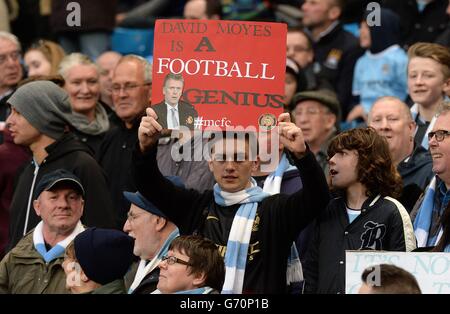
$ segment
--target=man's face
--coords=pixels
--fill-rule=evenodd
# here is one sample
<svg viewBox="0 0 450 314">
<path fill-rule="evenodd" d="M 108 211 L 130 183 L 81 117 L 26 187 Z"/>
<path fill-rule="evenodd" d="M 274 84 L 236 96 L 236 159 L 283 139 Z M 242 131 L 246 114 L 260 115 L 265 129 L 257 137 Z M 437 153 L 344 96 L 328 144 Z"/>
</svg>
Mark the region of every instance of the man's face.
<svg viewBox="0 0 450 314">
<path fill-rule="evenodd" d="M 429 140 L 429 147 L 430 151 L 433 161 L 433 172 L 437 174 L 446 184 L 448 188 L 450 185 L 450 136 L 446 135 L 442 141 L 437 141 L 435 136 Z M 450 131 L 450 113 L 441 114 L 437 119 L 434 126 L 432 131 L 443 130 Z"/>
<path fill-rule="evenodd" d="M 44 224 L 45 228 L 53 232 L 64 233 L 68 233 L 72 232 L 83 214 L 84 201 L 80 194 L 69 185 L 62 183 L 57 185 L 49 191 L 43 191 L 38 198 L 33 203 L 37 215 L 40 216 Z"/>
<path fill-rule="evenodd" d="M 165 86 L 163 88 L 163 94 L 165 97 L 165 102 L 172 106 L 176 106 L 178 104 L 180 97 L 181 99 L 183 88 L 183 82 L 179 80 L 168 79 L 166 82 Z"/>
<path fill-rule="evenodd" d="M 150 93 L 151 83 L 146 83 L 144 80 L 144 67 L 139 62 L 132 60 L 128 60 L 118 64 L 114 71 L 112 83 L 113 85 L 113 101 L 116 112 L 119 118 L 128 123 L 130 123 L 144 112 L 145 108 L 149 106 L 150 100 Z"/>
<path fill-rule="evenodd" d="M 304 34 L 299 32 L 287 32 L 287 56 L 293 59 L 303 68 L 312 63 L 313 59 L 313 53 L 312 49 L 308 45 L 308 40 Z"/>
<path fill-rule="evenodd" d="M 295 123 L 297 126 L 301 128 L 306 142 L 315 146 L 320 146 L 327 138 L 336 121 L 336 116 L 329 111 L 324 105 L 314 100 L 302 100 L 295 108 L 293 112 Z"/>
<path fill-rule="evenodd" d="M 112 97 L 111 93 L 112 81 L 114 70 L 118 63 L 121 57 L 119 54 L 113 53 L 106 53 L 97 58 L 97 63 L 100 68 L 100 78 L 99 76 L 100 88 L 102 97 L 110 98 Z"/>
<path fill-rule="evenodd" d="M 158 216 L 154 215 L 135 205 L 131 204 L 127 219 L 122 230 L 135 239 L 134 247 L 133 251 L 134 255 L 146 260 L 152 259 L 156 255 L 160 248 L 160 236 L 157 229 L 157 222 Z"/>
<path fill-rule="evenodd" d="M 26 120 L 24 116 L 19 113 L 18 111 L 11 107 L 11 112 L 9 116 L 6 121 L 6 123 L 9 127 L 14 143 L 19 145 L 28 146 L 38 141 L 42 135 L 39 131 Z"/>
<path fill-rule="evenodd" d="M 333 156 L 329 160 L 330 177 L 332 186 L 338 189 L 347 189 L 352 185 L 358 182 L 358 179 L 356 169 L 358 162 L 358 154 L 356 150 L 350 150 L 344 149 L 340 152 L 338 152 Z"/>
<path fill-rule="evenodd" d="M 414 57 L 409 61 L 408 68 L 408 90 L 411 97 L 414 102 L 426 107 L 433 105 L 443 99 L 443 91 L 450 83 L 450 79 L 445 79 L 442 70 L 442 65 L 431 58 Z"/>
<path fill-rule="evenodd" d="M 9 89 L 18 83 L 22 78 L 23 73 L 22 68 L 20 64 L 20 51 L 18 46 L 9 40 L 5 39 L 0 39 L 0 92 L 3 92 Z"/>
<path fill-rule="evenodd" d="M 332 7 L 332 0 L 305 0 L 304 4 L 302 5 L 303 17 L 302 21 L 305 26 L 310 28 L 319 27 L 329 22 L 330 22 L 330 11 Z"/>
<path fill-rule="evenodd" d="M 251 161 L 250 148 L 247 141 L 243 139 L 223 139 L 216 142 L 212 152 L 211 161 L 208 162 L 210 171 L 213 173 L 216 181 L 223 191 L 232 193 L 243 190 L 251 186 L 250 179 L 252 171 L 256 171 L 259 164 L 257 160 Z"/>
<path fill-rule="evenodd" d="M 204 0 L 191 0 L 186 3 L 184 7 L 184 11 L 183 15 L 185 19 L 208 19 L 208 17 L 206 13 L 206 1 Z"/>
<path fill-rule="evenodd" d="M 76 65 L 67 70 L 66 81 L 64 88 L 69 95 L 71 104 L 73 110 L 81 114 L 89 113 L 93 111 L 100 96 L 100 91 L 99 76 L 96 68 L 92 65 Z"/>
<path fill-rule="evenodd" d="M 173 293 L 179 291 L 184 291 L 194 289 L 200 287 L 200 285 L 196 284 L 198 280 L 196 275 L 191 272 L 190 266 L 177 262 L 170 264 L 169 260 L 161 261 L 159 265 L 160 271 L 159 279 L 157 287 L 162 293 L 166 294 Z M 189 256 L 177 250 L 168 250 L 167 256 L 172 256 L 189 263 Z"/>
<path fill-rule="evenodd" d="M 411 139 L 413 138 L 415 129 L 415 124 L 412 120 L 408 118 L 407 114 L 401 104 L 396 101 L 386 100 L 382 100 L 375 103 L 370 112 L 369 126 L 373 127 L 378 133 L 386 138 L 389 146 L 390 151 L 393 157 L 397 156 L 397 152 L 401 151 L 403 148 L 408 147 L 406 143 L 411 143 Z"/>
</svg>

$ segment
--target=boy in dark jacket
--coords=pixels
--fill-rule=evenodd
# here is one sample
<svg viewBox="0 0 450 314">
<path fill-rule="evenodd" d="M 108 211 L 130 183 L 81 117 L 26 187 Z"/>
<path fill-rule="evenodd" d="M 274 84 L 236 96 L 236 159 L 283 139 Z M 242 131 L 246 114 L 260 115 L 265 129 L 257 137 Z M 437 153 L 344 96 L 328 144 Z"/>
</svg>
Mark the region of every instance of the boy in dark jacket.
<svg viewBox="0 0 450 314">
<path fill-rule="evenodd" d="M 342 195 L 330 201 L 327 209 L 317 221 L 314 235 L 304 267 L 305 277 L 305 291 L 309 293 L 344 293 L 345 283 L 345 250 L 371 250 L 410 251 L 416 247 L 415 239 L 411 221 L 404 207 L 395 199 L 391 197 L 399 195 L 401 184 L 401 179 L 392 162 L 386 140 L 375 132 L 373 128 L 366 129 L 353 129 L 343 133 L 334 138 L 329 147 L 328 151 L 331 185 Z"/>
</svg>

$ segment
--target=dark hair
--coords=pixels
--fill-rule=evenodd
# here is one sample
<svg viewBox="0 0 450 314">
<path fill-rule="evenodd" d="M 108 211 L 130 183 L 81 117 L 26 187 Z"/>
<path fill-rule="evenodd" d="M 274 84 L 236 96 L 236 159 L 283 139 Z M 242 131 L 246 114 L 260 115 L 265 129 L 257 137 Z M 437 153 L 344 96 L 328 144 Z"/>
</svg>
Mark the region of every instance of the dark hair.
<svg viewBox="0 0 450 314">
<path fill-rule="evenodd" d="M 360 128 L 348 130 L 336 136 L 329 145 L 328 152 L 328 158 L 332 157 L 337 153 L 342 152 L 344 149 L 349 150 L 356 150 L 358 153 L 358 162 L 356 169 L 359 181 L 367 188 L 367 196 L 372 197 L 377 195 L 397 197 L 401 195 L 402 183 L 401 178 L 392 161 L 388 145 L 386 139 L 378 134 L 374 128 L 368 128 Z"/>
<path fill-rule="evenodd" d="M 195 235 L 189 235 L 187 236 L 181 236 L 174 239 L 170 245 L 169 250 L 176 250 L 188 256 L 189 257 L 190 269 L 190 274 L 198 274 L 205 273 L 205 280 L 204 285 L 212 288 L 221 292 L 225 277 L 225 268 L 224 261 L 215 243 L 208 239 Z"/>
<path fill-rule="evenodd" d="M 206 15 L 210 18 L 214 15 L 218 15 L 218 16 L 221 20 L 223 16 L 222 5 L 222 4 L 220 0 L 205 0 L 206 2 Z"/>
<path fill-rule="evenodd" d="M 421 294 L 421 290 L 414 276 L 407 271 L 397 266 L 386 264 L 380 264 L 365 269 L 362 274 L 361 278 L 362 282 L 371 287 L 374 293 L 385 294 Z M 369 275 L 373 274 L 375 272 L 375 276 L 379 274 L 378 282 L 373 282 L 371 277 L 369 278 L 370 282 L 368 280 Z"/>
</svg>

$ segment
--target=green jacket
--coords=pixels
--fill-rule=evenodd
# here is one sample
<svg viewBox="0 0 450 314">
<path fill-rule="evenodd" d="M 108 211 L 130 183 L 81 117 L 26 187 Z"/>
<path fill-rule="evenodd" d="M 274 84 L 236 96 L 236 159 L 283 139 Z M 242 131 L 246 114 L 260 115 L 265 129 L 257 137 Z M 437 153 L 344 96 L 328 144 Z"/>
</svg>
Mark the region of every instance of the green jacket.
<svg viewBox="0 0 450 314">
<path fill-rule="evenodd" d="M 91 294 L 126 294 L 127 292 L 125 289 L 124 279 L 118 279 L 114 281 L 113 281 L 94 290 L 89 293 Z"/>
<path fill-rule="evenodd" d="M 33 242 L 33 229 L 6 255 L 0 263 L 0 293 L 23 294 L 41 294 L 70 293 L 65 289 L 66 281 L 66 277 L 62 267 L 63 255 L 47 264 L 39 253 L 35 250 Z"/>
</svg>

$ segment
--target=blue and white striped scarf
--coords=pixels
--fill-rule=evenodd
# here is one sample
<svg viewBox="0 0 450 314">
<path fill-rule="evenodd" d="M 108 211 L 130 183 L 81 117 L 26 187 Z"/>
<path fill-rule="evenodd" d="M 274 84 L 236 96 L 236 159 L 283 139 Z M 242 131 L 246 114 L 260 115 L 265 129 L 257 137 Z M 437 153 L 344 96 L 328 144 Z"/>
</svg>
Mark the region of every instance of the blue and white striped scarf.
<svg viewBox="0 0 450 314">
<path fill-rule="evenodd" d="M 63 240 L 59 242 L 47 252 L 43 235 L 43 223 L 44 222 L 40 221 L 33 232 L 33 238 L 34 246 L 37 251 L 42 257 L 46 263 L 48 263 L 64 254 L 65 249 L 70 242 L 80 233 L 84 231 L 84 228 L 79 220 L 75 228 L 70 235 Z"/>
<path fill-rule="evenodd" d="M 428 134 L 433 128 L 436 121 L 436 116 L 434 116 L 430 122 L 429 126 L 428 127 L 422 140 L 421 145 L 426 149 L 430 148 L 429 147 Z M 413 118 L 413 121 L 415 121 L 419 113 L 419 108 L 418 104 L 415 103 L 411 108 L 410 110 Z M 416 126 L 416 131 L 414 132 L 417 132 L 418 128 Z"/>
<path fill-rule="evenodd" d="M 222 191 L 217 182 L 214 187 L 214 198 L 216 203 L 221 206 L 229 206 L 237 204 L 242 204 L 235 215 L 231 228 L 227 244 L 225 259 L 226 274 L 224 284 L 222 290 L 222 294 L 238 294 L 242 293 L 247 257 L 248 248 L 253 224 L 259 202 L 270 195 L 264 192 L 261 188 L 257 186 L 256 181 L 251 177 L 251 187 L 241 191 L 233 193 Z"/>
<path fill-rule="evenodd" d="M 281 156 L 280 161 L 277 167 L 273 173 L 272 173 L 265 179 L 263 187 L 263 191 L 268 193 L 272 195 L 281 193 L 281 186 L 283 175 L 286 172 L 291 170 L 298 169 L 296 167 L 290 164 L 284 152 Z M 287 264 L 287 270 L 286 277 L 288 285 L 295 282 L 299 282 L 303 281 L 303 277 L 302 266 L 300 260 L 298 251 L 294 241 L 291 247 L 291 252 L 288 259 Z"/>
<path fill-rule="evenodd" d="M 434 199 L 436 188 L 436 175 L 431 181 L 427 188 L 421 205 L 419 209 L 416 217 L 414 221 L 414 230 L 417 240 L 418 247 L 425 247 L 431 245 L 435 245 L 439 240 L 441 231 L 431 244 L 428 238 L 431 225 L 432 221 L 432 217 L 434 205 Z"/>
</svg>

